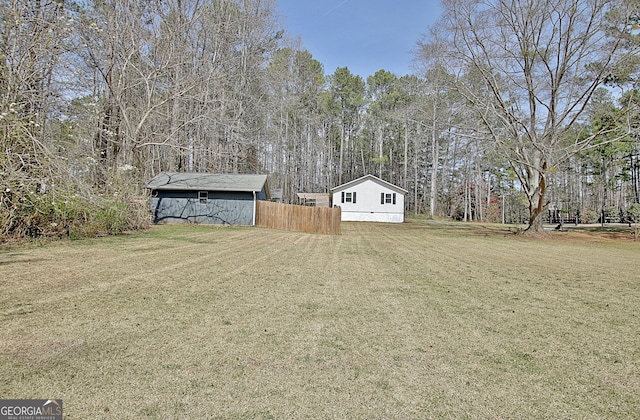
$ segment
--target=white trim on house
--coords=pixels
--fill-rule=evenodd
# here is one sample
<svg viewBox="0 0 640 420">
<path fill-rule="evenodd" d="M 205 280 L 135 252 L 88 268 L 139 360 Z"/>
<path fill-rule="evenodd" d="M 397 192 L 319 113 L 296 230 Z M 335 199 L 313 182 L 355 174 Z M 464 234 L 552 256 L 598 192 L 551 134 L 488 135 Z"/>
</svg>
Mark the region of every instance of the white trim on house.
<svg viewBox="0 0 640 420">
<path fill-rule="evenodd" d="M 253 209 L 252 222 L 252 226 L 254 226 L 256 225 L 256 221 L 257 203 L 257 196 L 255 191 L 253 191 Z"/>
<path fill-rule="evenodd" d="M 401 188 L 372 175 L 367 175 L 331 189 L 333 196 L 333 207 L 341 207 L 341 221 L 365 221 L 399 223 L 404 222 L 405 196 L 408 192 Z"/>
</svg>

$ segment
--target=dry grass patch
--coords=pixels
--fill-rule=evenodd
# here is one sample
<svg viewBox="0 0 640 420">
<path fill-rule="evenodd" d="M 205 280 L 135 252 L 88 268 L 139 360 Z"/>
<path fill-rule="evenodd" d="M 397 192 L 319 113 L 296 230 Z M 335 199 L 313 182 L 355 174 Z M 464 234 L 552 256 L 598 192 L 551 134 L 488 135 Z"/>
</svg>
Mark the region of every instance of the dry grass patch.
<svg viewBox="0 0 640 420">
<path fill-rule="evenodd" d="M 201 226 L 158 226 L 146 233 L 2 251 L 0 255 L 0 392 L 4 398 L 63 398 L 66 418 L 420 418 L 428 417 L 509 418 L 633 418 L 640 410 L 640 286 L 637 272 L 639 244 L 631 242 L 578 243 L 574 241 L 525 239 L 492 226 L 490 235 L 485 227 L 415 222 L 398 225 L 344 223 L 342 236 L 326 236 L 252 228 L 221 228 Z"/>
</svg>

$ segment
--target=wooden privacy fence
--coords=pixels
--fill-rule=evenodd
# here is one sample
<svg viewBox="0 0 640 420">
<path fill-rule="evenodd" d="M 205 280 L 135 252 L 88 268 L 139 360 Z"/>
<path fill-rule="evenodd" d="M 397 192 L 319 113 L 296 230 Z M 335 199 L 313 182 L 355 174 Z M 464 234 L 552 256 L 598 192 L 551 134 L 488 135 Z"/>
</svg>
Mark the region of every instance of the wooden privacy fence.
<svg viewBox="0 0 640 420">
<path fill-rule="evenodd" d="M 340 208 L 330 208 L 312 207 L 277 203 L 265 201 L 256 201 L 256 226 L 293 231 L 299 231 L 312 233 L 335 234 L 341 233 L 341 212 Z"/>
</svg>

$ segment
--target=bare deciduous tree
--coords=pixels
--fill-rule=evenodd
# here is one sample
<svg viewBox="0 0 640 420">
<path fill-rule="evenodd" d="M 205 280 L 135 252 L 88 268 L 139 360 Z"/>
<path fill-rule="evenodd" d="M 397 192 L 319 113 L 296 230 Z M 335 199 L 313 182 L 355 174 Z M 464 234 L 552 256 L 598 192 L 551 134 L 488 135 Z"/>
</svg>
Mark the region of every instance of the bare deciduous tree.
<svg viewBox="0 0 640 420">
<path fill-rule="evenodd" d="M 450 66 L 462 73 L 473 73 L 487 88 L 480 91 L 459 80 L 458 89 L 477 110 L 477 117 L 483 121 L 488 134 L 497 145 L 497 150 L 511 163 L 528 198 L 530 208 L 529 229 L 535 232 L 542 231 L 542 215 L 547 202 L 547 174 L 561 162 L 588 146 L 599 133 L 569 137 L 569 135 L 583 119 L 587 105 L 597 88 L 602 85 L 620 58 L 624 40 L 629 32 L 629 11 L 623 1 L 595 0 L 453 0 L 443 3 L 444 15 L 437 25 L 443 31 L 442 38 L 448 41 L 447 58 Z"/>
</svg>

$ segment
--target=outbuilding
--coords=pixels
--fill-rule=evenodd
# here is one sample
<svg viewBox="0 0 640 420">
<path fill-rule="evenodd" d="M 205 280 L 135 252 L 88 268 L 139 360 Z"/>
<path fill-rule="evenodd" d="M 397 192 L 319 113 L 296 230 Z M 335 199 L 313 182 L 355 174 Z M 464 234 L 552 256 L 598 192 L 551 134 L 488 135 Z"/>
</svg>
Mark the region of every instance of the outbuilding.
<svg viewBox="0 0 640 420">
<path fill-rule="evenodd" d="M 269 200 L 269 193 L 266 175 L 246 174 L 181 173 L 175 172 L 163 172 L 151 179 L 145 186 L 151 193 L 150 204 L 154 223 L 194 223 L 226 225 L 255 225 L 257 200 Z"/>
<path fill-rule="evenodd" d="M 341 221 L 366 221 L 400 223 L 404 222 L 405 198 L 406 190 L 370 174 L 331 189 L 333 207 L 341 207 Z"/>
</svg>

